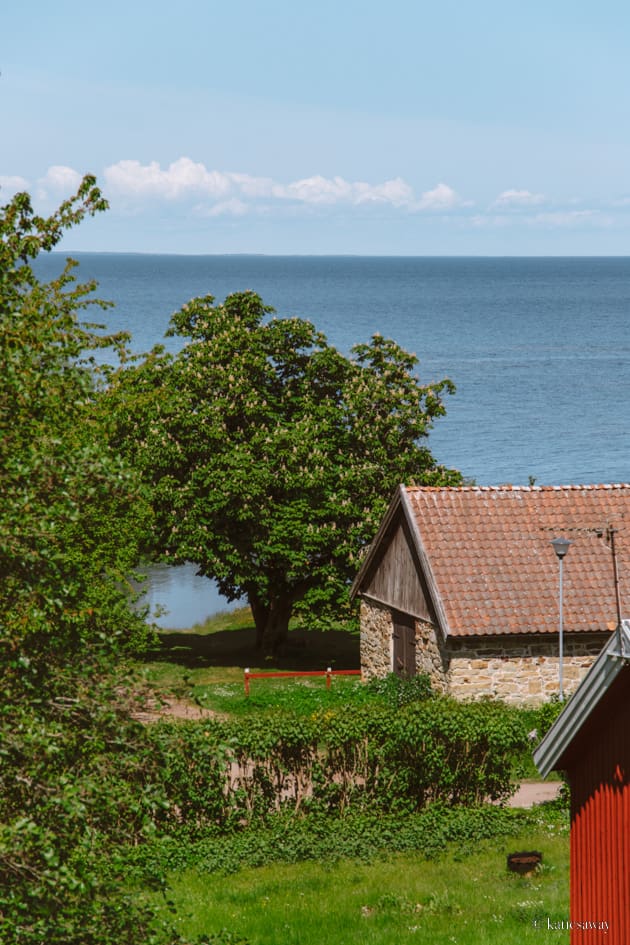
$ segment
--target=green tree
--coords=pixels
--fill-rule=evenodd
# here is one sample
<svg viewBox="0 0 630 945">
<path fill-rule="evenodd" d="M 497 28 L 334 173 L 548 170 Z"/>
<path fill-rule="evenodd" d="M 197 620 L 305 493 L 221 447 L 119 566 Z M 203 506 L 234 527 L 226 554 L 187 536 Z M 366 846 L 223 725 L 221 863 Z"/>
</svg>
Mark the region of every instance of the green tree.
<svg viewBox="0 0 630 945">
<path fill-rule="evenodd" d="M 185 344 L 176 356 L 157 348 L 146 359 L 119 372 L 106 399 L 106 409 L 113 418 L 112 435 L 115 446 L 123 449 L 153 488 L 157 550 L 172 562 L 194 561 L 230 600 L 246 598 L 254 615 L 258 644 L 273 650 L 285 639 L 291 615 L 298 610 L 313 619 L 348 612 L 347 590 L 365 544 L 371 540 L 394 489 L 399 483 L 458 484 L 461 474 L 438 465 L 424 442 L 434 419 L 444 413 L 442 397 L 455 389 L 449 380 L 422 386 L 414 373 L 416 358 L 379 335 L 353 348 L 351 358 L 343 356 L 307 320 L 267 318 L 272 312 L 253 291 L 231 295 L 216 307 L 212 296 L 194 299 L 173 316 L 168 334 L 180 336 Z"/>
<path fill-rule="evenodd" d="M 89 306 L 106 304 L 92 299 L 93 283 L 77 284 L 74 275 L 75 262 L 68 259 L 61 274 L 48 284 L 39 280 L 31 264 L 40 252 L 52 250 L 67 229 L 107 206 L 93 178 L 86 177 L 75 195 L 47 219 L 34 214 L 28 194 L 18 194 L 0 212 L 0 476 L 2 491 L 0 514 L 0 649 L 5 682 L 16 660 L 28 661 L 30 674 L 49 673 L 75 655 L 86 656 L 92 649 L 117 648 L 123 638 L 132 643 L 139 623 L 131 614 L 118 584 L 134 565 L 148 509 L 137 480 L 123 460 L 106 446 L 98 429 L 94 408 L 99 374 L 93 353 L 109 346 L 124 352 L 125 337 L 101 335 L 96 324 L 80 322 L 80 313 Z"/>
<path fill-rule="evenodd" d="M 94 179 L 86 176 L 77 193 L 48 218 L 35 214 L 28 194 L 19 194 L 0 210 L 0 600 L 0 940 L 7 945 L 76 945 L 150 942 L 151 918 L 121 893 L 116 875 L 104 869 L 114 844 L 130 837 L 138 839 L 151 823 L 154 804 L 148 765 L 142 759 L 144 739 L 141 726 L 129 719 L 121 693 L 109 675 L 121 654 L 147 640 L 143 619 L 130 609 L 124 579 L 137 559 L 147 531 L 149 508 L 136 475 L 104 442 L 95 411 L 100 373 L 94 358 L 97 350 L 111 346 L 123 353 L 125 338 L 102 335 L 98 326 L 81 321 L 81 313 L 92 304 L 93 283 L 77 284 L 70 259 L 59 276 L 47 284 L 38 278 L 33 263 L 40 252 L 55 248 L 65 231 L 106 206 Z"/>
</svg>

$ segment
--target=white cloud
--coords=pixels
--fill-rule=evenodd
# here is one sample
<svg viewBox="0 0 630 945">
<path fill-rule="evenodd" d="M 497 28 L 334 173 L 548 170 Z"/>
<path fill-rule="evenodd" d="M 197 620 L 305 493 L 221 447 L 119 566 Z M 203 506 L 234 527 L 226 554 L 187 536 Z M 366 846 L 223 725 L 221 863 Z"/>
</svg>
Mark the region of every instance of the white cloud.
<svg viewBox="0 0 630 945">
<path fill-rule="evenodd" d="M 0 201 L 6 196 L 9 197 L 19 192 L 27 191 L 29 187 L 29 183 L 25 178 L 15 175 L 0 175 Z"/>
<path fill-rule="evenodd" d="M 184 156 L 163 167 L 156 160 L 145 164 L 133 159 L 124 159 L 106 167 L 103 173 L 103 190 L 106 197 L 115 198 L 120 212 L 140 213 L 151 204 L 183 205 L 188 212 L 203 216 L 242 216 L 248 212 L 269 214 L 280 207 L 298 212 L 300 207 L 324 210 L 340 207 L 353 208 L 380 206 L 412 212 L 441 212 L 469 206 L 449 185 L 441 183 L 417 197 L 409 183 L 400 177 L 373 183 L 336 176 L 315 175 L 286 182 L 240 172 L 213 170 Z M 72 193 L 80 183 L 81 175 L 71 167 L 53 166 L 37 182 L 37 196 L 44 200 Z M 21 177 L 0 177 L 0 183 L 9 190 L 26 189 L 28 185 Z"/>
<path fill-rule="evenodd" d="M 44 200 L 58 195 L 67 196 L 76 191 L 83 177 L 75 169 L 65 166 L 54 165 L 48 168 L 46 174 L 37 181 L 37 195 L 39 199 Z"/>
<path fill-rule="evenodd" d="M 37 200 L 45 202 L 52 199 L 66 198 L 76 191 L 82 179 L 82 175 L 69 166 L 54 165 L 49 167 L 45 174 L 36 181 L 34 185 L 22 176 L 16 175 L 0 175 L 0 188 L 3 194 L 12 195 L 20 191 L 30 191 Z"/>
<path fill-rule="evenodd" d="M 420 199 L 414 206 L 420 210 L 446 210 L 451 209 L 463 203 L 461 199 L 451 187 L 443 183 L 439 183 L 436 187 L 423 193 Z"/>
<path fill-rule="evenodd" d="M 414 196 L 412 189 L 402 178 L 397 178 L 386 181 L 382 184 L 371 188 L 367 185 L 361 184 L 355 186 L 368 189 L 362 190 L 358 202 L 385 202 L 390 203 L 395 206 L 407 206 L 412 204 Z"/>
<path fill-rule="evenodd" d="M 274 185 L 273 195 L 279 198 L 293 200 L 307 204 L 344 204 L 359 205 L 369 203 L 385 203 L 395 206 L 409 206 L 413 200 L 413 191 L 407 183 L 399 178 L 386 181 L 382 184 L 372 185 L 365 182 L 350 182 L 339 176 L 330 179 L 318 175 L 283 185 Z"/>
<path fill-rule="evenodd" d="M 261 177 L 254 177 L 250 175 L 239 173 L 232 173 L 224 175 L 239 192 L 243 196 L 256 199 L 256 198 L 262 198 L 274 196 L 274 190 L 277 186 L 271 178 Z"/>
<path fill-rule="evenodd" d="M 207 217 L 228 216 L 243 216 L 249 212 L 249 208 L 247 204 L 239 199 L 234 198 L 229 200 L 223 201 L 215 204 L 210 207 L 204 206 L 199 206 L 195 208 L 195 213 L 199 216 Z"/>
<path fill-rule="evenodd" d="M 224 198 L 230 193 L 232 185 L 229 176 L 216 171 L 208 171 L 203 164 L 194 162 L 188 158 L 182 157 L 163 170 L 157 161 L 144 166 L 138 160 L 123 160 L 106 168 L 104 174 L 106 187 L 113 192 L 131 198 L 159 198 L 171 201 L 191 197 L 206 196 L 212 198 Z"/>
<path fill-rule="evenodd" d="M 349 181 L 340 176 L 329 178 L 319 175 L 286 183 L 279 182 L 267 177 L 258 177 L 242 173 L 211 170 L 183 156 L 164 169 L 155 161 L 145 165 L 136 160 L 123 160 L 106 168 L 104 172 L 106 191 L 128 199 L 147 199 L 173 201 L 204 198 L 218 201 L 225 206 L 236 200 L 272 200 L 309 205 L 344 205 L 385 204 L 395 207 L 444 209 L 458 202 L 454 190 L 442 184 L 425 195 L 417 205 L 412 188 L 400 177 L 375 184 L 359 181 Z"/>
<path fill-rule="evenodd" d="M 340 177 L 328 179 L 318 175 L 309 178 L 296 181 L 283 187 L 279 186 L 274 189 L 274 195 L 287 199 L 291 199 L 310 204 L 335 204 L 352 200 L 352 194 L 353 186 Z"/>
<path fill-rule="evenodd" d="M 544 203 L 546 198 L 541 194 L 533 193 L 527 190 L 509 189 L 502 192 L 493 202 L 492 206 L 502 208 L 513 208 L 530 207 Z"/>
</svg>

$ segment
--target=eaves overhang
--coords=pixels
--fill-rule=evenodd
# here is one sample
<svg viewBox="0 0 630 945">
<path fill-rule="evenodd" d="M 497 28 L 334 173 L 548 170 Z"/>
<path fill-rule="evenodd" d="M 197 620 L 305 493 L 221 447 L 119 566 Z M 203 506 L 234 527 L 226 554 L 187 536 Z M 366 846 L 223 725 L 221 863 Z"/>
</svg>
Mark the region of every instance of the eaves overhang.
<svg viewBox="0 0 630 945">
<path fill-rule="evenodd" d="M 601 652 L 557 719 L 533 753 L 533 759 L 542 776 L 546 777 L 551 771 L 560 766 L 561 760 L 591 714 L 625 666 L 630 665 L 630 620 L 622 620 L 619 626 Z"/>
</svg>

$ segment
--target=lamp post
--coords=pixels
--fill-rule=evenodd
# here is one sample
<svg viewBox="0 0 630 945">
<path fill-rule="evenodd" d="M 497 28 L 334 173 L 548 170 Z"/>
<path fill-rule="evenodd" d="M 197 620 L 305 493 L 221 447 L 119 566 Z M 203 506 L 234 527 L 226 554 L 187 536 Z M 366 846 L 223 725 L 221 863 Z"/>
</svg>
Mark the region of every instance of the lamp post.
<svg viewBox="0 0 630 945">
<path fill-rule="evenodd" d="M 551 543 L 559 562 L 559 698 L 562 702 L 564 698 L 563 693 L 563 560 L 569 549 L 571 542 L 565 538 L 559 537 L 552 540 Z"/>
</svg>

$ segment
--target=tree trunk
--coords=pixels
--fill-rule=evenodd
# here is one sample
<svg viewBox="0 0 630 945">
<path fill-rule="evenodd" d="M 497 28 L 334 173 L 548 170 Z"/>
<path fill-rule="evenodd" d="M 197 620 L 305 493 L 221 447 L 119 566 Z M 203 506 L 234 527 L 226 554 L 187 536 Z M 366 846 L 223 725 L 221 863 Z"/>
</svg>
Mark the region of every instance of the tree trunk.
<svg viewBox="0 0 630 945">
<path fill-rule="evenodd" d="M 289 624 L 293 607 L 293 600 L 287 596 L 276 596 L 269 602 L 263 602 L 254 595 L 250 593 L 249 601 L 256 628 L 256 647 L 266 652 L 275 654 L 287 639 Z"/>
<path fill-rule="evenodd" d="M 256 631 L 256 648 L 261 649 L 262 647 L 265 627 L 267 623 L 269 609 L 268 605 L 264 603 L 252 592 L 248 592 L 248 599 L 255 625 Z"/>
</svg>

